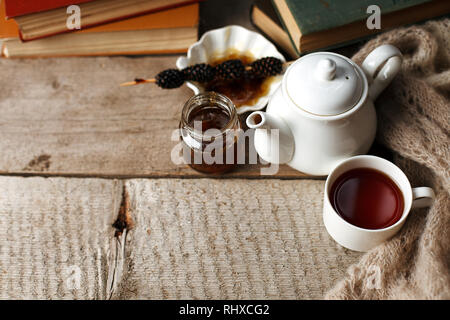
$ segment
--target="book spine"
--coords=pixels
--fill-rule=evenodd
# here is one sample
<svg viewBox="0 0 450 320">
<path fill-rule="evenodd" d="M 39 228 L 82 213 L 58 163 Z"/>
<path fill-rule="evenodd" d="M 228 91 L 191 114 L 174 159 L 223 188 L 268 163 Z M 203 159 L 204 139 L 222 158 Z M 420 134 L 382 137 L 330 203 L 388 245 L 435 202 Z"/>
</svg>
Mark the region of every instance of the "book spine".
<svg viewBox="0 0 450 320">
<path fill-rule="evenodd" d="M 292 36 L 287 28 L 283 18 L 282 17 L 274 0 L 271 0 L 272 6 L 273 6 L 281 24 L 283 28 L 288 35 L 292 44 L 292 46 L 296 52 L 296 53 L 299 57 L 301 55 L 300 48 L 296 46 L 295 42 L 292 37 Z"/>
<path fill-rule="evenodd" d="M 272 18 L 277 18 L 266 14 L 268 13 L 258 5 L 258 2 L 254 2 L 251 7 L 250 14 L 250 20 L 253 25 L 265 36 L 269 39 L 280 48 L 284 55 L 288 56 L 291 59 L 297 59 L 299 56 L 295 49 L 292 45 L 289 35 L 282 29 L 281 23 L 277 20 L 273 20 Z M 261 24 L 256 19 L 255 13 L 259 11 L 262 12 L 267 18 L 275 24 L 272 26 Z M 271 5 L 270 0 L 267 0 L 269 5 Z"/>
</svg>

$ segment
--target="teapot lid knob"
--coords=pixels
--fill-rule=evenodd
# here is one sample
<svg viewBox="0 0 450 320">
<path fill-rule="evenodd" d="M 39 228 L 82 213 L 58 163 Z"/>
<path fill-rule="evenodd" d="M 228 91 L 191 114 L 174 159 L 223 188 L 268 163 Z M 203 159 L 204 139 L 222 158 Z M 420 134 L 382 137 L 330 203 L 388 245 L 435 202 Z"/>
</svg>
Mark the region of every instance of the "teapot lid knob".
<svg viewBox="0 0 450 320">
<path fill-rule="evenodd" d="M 316 73 L 319 79 L 325 80 L 329 80 L 329 81 L 334 79 L 336 74 L 336 64 L 334 60 L 328 58 L 324 58 L 324 59 L 319 60 Z"/>
</svg>

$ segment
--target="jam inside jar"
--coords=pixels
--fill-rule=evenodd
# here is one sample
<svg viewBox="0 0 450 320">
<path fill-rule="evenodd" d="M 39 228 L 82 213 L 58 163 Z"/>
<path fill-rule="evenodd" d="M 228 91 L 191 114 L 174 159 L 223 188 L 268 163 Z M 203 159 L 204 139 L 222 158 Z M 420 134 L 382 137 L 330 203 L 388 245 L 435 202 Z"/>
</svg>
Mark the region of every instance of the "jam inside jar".
<svg viewBox="0 0 450 320">
<path fill-rule="evenodd" d="M 232 101 L 225 96 L 214 92 L 206 92 L 194 96 L 187 101 L 183 108 L 180 126 L 180 136 L 183 146 L 183 157 L 185 162 L 194 169 L 200 172 L 216 174 L 223 173 L 232 169 L 237 165 L 237 158 L 239 150 L 238 145 L 239 132 L 241 129 L 241 124 L 234 105 Z"/>
</svg>

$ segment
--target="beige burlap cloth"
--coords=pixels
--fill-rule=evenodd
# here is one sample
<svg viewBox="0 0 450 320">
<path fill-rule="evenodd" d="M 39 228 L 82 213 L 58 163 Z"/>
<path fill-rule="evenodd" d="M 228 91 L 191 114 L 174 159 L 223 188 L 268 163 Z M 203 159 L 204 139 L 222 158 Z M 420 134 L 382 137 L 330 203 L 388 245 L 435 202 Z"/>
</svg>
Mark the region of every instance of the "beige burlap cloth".
<svg viewBox="0 0 450 320">
<path fill-rule="evenodd" d="M 366 44 L 352 59 L 360 63 L 368 53 L 380 44 L 389 43 L 398 47 L 404 55 L 402 71 L 376 102 L 379 121 L 377 140 L 395 152 L 395 162 L 405 171 L 413 186 L 432 186 L 436 193 L 436 201 L 429 210 L 413 210 L 401 232 L 389 241 L 366 254 L 359 263 L 349 268 L 348 276 L 327 294 L 327 298 L 346 299 L 450 299 L 450 200 L 449 196 L 450 184 L 450 140 L 449 135 L 450 121 L 450 20 L 429 22 L 424 25 L 394 30 L 384 34 Z"/>
</svg>

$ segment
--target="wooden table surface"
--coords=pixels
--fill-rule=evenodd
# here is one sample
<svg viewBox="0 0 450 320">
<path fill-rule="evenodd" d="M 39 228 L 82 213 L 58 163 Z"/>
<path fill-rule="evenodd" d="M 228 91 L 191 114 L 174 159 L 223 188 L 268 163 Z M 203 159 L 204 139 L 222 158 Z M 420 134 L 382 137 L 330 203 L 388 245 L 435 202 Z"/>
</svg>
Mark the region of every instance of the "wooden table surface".
<svg viewBox="0 0 450 320">
<path fill-rule="evenodd" d="M 173 131 L 178 128 L 182 106 L 193 93 L 185 86 L 172 91 L 161 89 L 153 85 L 142 85 L 138 87 L 119 88 L 118 83 L 138 77 L 150 77 L 164 69 L 174 67 L 177 56 L 168 55 L 133 59 L 117 57 L 112 59 L 98 58 L 80 58 L 57 60 L 45 59 L 14 61 L 17 77 L 0 79 L 4 88 L 21 88 L 21 92 L 16 92 L 14 101 L 6 89 L 0 92 L 3 102 L 0 146 L 7 150 L 0 159 L 0 175 L 131 178 L 183 177 L 188 178 L 207 177 L 183 164 L 174 164 L 170 154 L 179 139 L 172 139 Z M 252 1 L 210 1 L 201 2 L 199 36 L 208 30 L 230 24 L 238 24 L 254 30 L 249 19 L 249 12 Z M 230 173 L 220 176 L 226 178 L 261 178 L 260 169 L 266 165 L 243 165 Z M 284 165 L 280 167 L 277 175 L 269 178 L 305 178 L 305 175 Z"/>
<path fill-rule="evenodd" d="M 122 292 L 109 282 L 122 272 L 114 267 L 119 264 L 146 271 L 132 274 L 135 280 L 123 283 L 145 285 L 149 275 L 157 284 L 150 288 L 162 291 L 150 294 L 147 287 L 130 296 L 138 298 L 320 298 L 336 281 L 344 276 L 346 268 L 357 261 L 359 254 L 342 249 L 327 234 L 321 222 L 322 181 L 303 180 L 309 177 L 286 166 L 281 166 L 276 176 L 261 176 L 260 170 L 263 165 L 245 165 L 218 178 L 237 178 L 223 181 L 192 178 L 211 178 L 171 160 L 171 151 L 178 141 L 172 134 L 178 128 L 182 106 L 192 93 L 186 86 L 169 92 L 151 84 L 120 89 L 119 84 L 137 77 L 150 77 L 164 69 L 174 67 L 177 55 L 142 57 L 103 57 L 12 60 L 0 59 L 0 151 L 0 191 L 0 298 L 110 298 L 114 291 L 122 298 Z M 200 32 L 230 24 L 238 24 L 253 30 L 249 19 L 249 9 L 252 1 L 231 1 L 209 0 L 201 3 L 201 19 Z M 65 289 L 64 284 L 64 265 L 82 265 L 82 271 L 89 275 L 84 293 Z M 195 282 L 194 288 L 209 286 L 229 289 L 230 293 L 192 294 L 191 280 L 185 280 L 179 289 L 173 276 L 191 276 L 192 260 L 201 265 L 202 272 L 192 271 Z M 130 218 L 135 224 L 125 224 L 125 229 L 130 229 L 131 243 L 125 249 L 125 241 L 116 237 L 113 221 Z M 254 272 L 260 269 L 263 275 L 268 275 L 268 289 L 260 290 L 261 282 Z M 273 292 L 269 290 L 272 282 L 275 288 L 280 282 L 282 286 Z M 218 270 L 209 269 L 214 261 L 218 262 Z M 302 179 L 302 181 L 281 181 L 277 179 Z M 353 48 L 339 52 L 351 54 Z M 200 278 L 205 273 L 210 282 Z M 248 179 L 268 178 L 257 182 Z M 221 280 L 216 281 L 214 271 Z"/>
<path fill-rule="evenodd" d="M 178 127 L 182 105 L 193 93 L 186 87 L 170 91 L 150 85 L 128 88 L 119 88 L 118 83 L 138 77 L 149 77 L 164 69 L 174 67 L 177 56 L 156 56 L 150 58 L 140 58 L 140 64 L 134 59 L 116 57 L 112 59 L 100 58 L 79 58 L 60 60 L 44 59 L 15 61 L 16 76 L 1 79 L 3 89 L 0 94 L 3 100 L 0 147 L 6 150 L 0 160 L 0 174 L 4 175 L 132 178 L 184 177 L 188 178 L 207 177 L 185 165 L 174 164 L 171 158 L 171 151 L 178 141 L 172 138 L 173 131 Z M 208 30 L 230 24 L 237 24 L 255 30 L 250 21 L 249 14 L 252 1 L 226 1 L 211 0 L 200 3 L 200 35 Z M 269 165 L 253 165 L 244 165 L 229 173 L 220 176 L 224 178 L 322 178 L 308 176 L 282 164 L 275 176 L 261 176 L 261 168 Z M 14 92 L 14 100 L 6 89 L 12 91 L 16 88 L 22 88 L 20 92 Z"/>
</svg>

